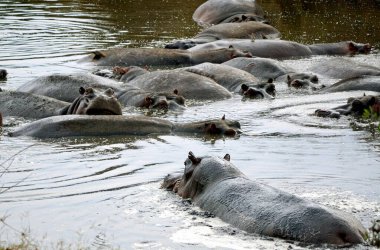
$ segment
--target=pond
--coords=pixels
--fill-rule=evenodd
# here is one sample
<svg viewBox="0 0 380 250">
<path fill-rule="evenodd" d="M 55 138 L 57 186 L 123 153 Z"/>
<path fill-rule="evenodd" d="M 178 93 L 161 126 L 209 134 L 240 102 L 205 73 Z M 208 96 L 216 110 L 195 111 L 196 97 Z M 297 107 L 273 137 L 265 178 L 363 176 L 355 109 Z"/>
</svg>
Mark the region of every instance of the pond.
<svg viewBox="0 0 380 250">
<path fill-rule="evenodd" d="M 237 139 L 171 135 L 144 137 L 75 138 L 51 140 L 39 140 L 26 137 L 14 138 L 7 136 L 8 132 L 29 121 L 13 117 L 5 117 L 0 143 L 0 161 L 7 171 L 0 176 L 0 217 L 5 216 L 8 226 L 0 226 L 0 244 L 17 242 L 21 239 L 20 232 L 26 232 L 32 243 L 47 249 L 72 247 L 139 249 L 278 249 L 307 247 L 280 240 L 253 235 L 235 229 L 176 196 L 159 188 L 161 180 L 167 173 L 182 173 L 187 152 L 192 151 L 197 155 L 231 156 L 231 161 L 250 178 L 312 200 L 353 213 L 368 228 L 373 218 L 380 217 L 380 139 L 367 130 L 353 129 L 351 118 L 343 117 L 339 120 L 319 118 L 312 115 L 316 108 L 330 108 L 344 103 L 348 97 L 364 94 L 359 92 L 312 95 L 291 92 L 280 86 L 276 100 L 242 101 L 238 95 L 228 100 L 188 107 L 182 114 L 167 113 L 160 116 L 173 121 L 192 121 L 224 116 L 241 122 L 243 133 Z M 48 74 L 90 71 L 90 67 L 76 62 L 93 49 L 123 46 L 136 47 L 161 47 L 174 39 L 191 37 L 201 30 L 192 20 L 192 12 L 205 1 L 156 0 L 112 0 L 108 1 L 70 0 L 3 0 L 0 4 L 0 67 L 8 70 L 9 76 L 6 81 L 0 81 L 0 88 L 15 89 L 31 79 Z M 375 46 L 374 54 L 351 57 L 350 59 L 380 67 L 380 34 L 379 30 L 380 6 L 374 1 L 308 1 L 259 1 L 272 25 L 281 31 L 283 39 L 307 43 L 332 42 L 346 40 L 369 43 Z M 286 60 L 282 63 L 302 71 L 314 63 L 327 60 L 323 55 L 306 59 Z"/>
</svg>

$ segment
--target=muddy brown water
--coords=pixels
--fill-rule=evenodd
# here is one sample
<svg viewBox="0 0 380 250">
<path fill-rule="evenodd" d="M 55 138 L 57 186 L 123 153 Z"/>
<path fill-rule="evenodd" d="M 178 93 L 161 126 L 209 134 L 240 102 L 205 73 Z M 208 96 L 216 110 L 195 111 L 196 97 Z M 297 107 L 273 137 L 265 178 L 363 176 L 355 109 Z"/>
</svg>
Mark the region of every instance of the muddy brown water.
<svg viewBox="0 0 380 250">
<path fill-rule="evenodd" d="M 207 214 L 172 194 L 159 189 L 160 181 L 167 173 L 181 173 L 188 150 L 198 155 L 231 155 L 232 162 L 251 178 L 315 201 L 353 213 L 368 227 L 372 219 L 380 216 L 380 139 L 366 130 L 354 129 L 349 118 L 337 120 L 317 118 L 311 115 L 315 109 L 332 107 L 345 102 L 346 98 L 364 93 L 359 92 L 312 95 L 290 92 L 280 84 L 276 100 L 244 101 L 238 96 L 228 100 L 190 107 L 182 114 L 164 114 L 160 116 L 173 121 L 189 121 L 226 116 L 241 121 L 243 133 L 239 138 L 209 138 L 190 136 L 174 136 L 83 138 L 51 140 L 38 140 L 31 138 L 9 138 L 7 132 L 29 121 L 7 116 L 0 140 L 0 161 L 7 171 L 0 175 L 0 216 L 6 216 L 6 221 L 11 227 L 0 225 L 0 242 L 17 242 L 20 238 L 20 231 L 28 233 L 33 242 L 47 249 L 55 248 L 62 239 L 66 246 L 87 246 L 91 248 L 152 249 L 269 249 L 302 248 L 306 246 L 244 233 Z M 6 68 L 9 73 L 7 80 L 0 82 L 0 88 L 14 89 L 29 80 L 39 76 L 57 72 L 66 73 L 91 69 L 75 62 L 90 50 L 119 46 L 144 47 L 160 47 L 170 40 L 194 36 L 200 29 L 191 19 L 192 12 L 204 1 L 183 1 L 177 0 L 155 1 L 148 0 L 126 1 L 117 0 L 105 1 L 34 1 L 2 0 L 0 4 L 0 68 Z M 380 39 L 379 25 L 380 6 L 374 1 L 262 1 L 261 4 L 272 24 L 282 32 L 284 39 L 307 43 L 351 40 L 370 43 L 379 49 Z M 287 61 L 282 62 L 301 71 L 314 63 L 326 60 L 326 56 Z M 375 50 L 374 54 L 357 56 L 351 59 L 380 67 L 380 57 Z M 141 113 L 138 109 L 124 112 Z M 323 79 L 328 85 L 333 80 Z"/>
</svg>

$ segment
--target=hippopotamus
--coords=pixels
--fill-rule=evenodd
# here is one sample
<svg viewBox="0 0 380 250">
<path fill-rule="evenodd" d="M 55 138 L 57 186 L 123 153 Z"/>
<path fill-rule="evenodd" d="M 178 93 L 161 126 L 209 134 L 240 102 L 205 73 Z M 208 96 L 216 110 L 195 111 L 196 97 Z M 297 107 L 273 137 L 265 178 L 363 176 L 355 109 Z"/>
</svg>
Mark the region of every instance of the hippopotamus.
<svg viewBox="0 0 380 250">
<path fill-rule="evenodd" d="M 313 55 L 350 55 L 362 53 L 368 53 L 368 44 L 360 44 L 352 42 L 328 43 L 324 44 L 306 45 L 290 41 L 280 40 L 259 39 L 255 40 L 245 39 L 226 39 L 198 45 L 197 45 L 187 50 L 195 52 L 196 51 L 215 49 L 228 48 L 231 46 L 242 51 L 247 51 L 253 56 L 266 58 L 283 59 L 297 57 L 309 57 Z"/>
<path fill-rule="evenodd" d="M 6 70 L 4 69 L 0 69 L 0 80 L 5 80 L 7 78 L 7 74 L 8 74 Z"/>
<path fill-rule="evenodd" d="M 380 76 L 380 68 L 378 67 L 356 62 L 352 60 L 345 58 L 337 57 L 321 61 L 321 62 L 314 65 L 307 70 L 309 70 L 316 73 L 330 77 L 338 79 L 344 79 L 368 75 L 376 76 Z"/>
<path fill-rule="evenodd" d="M 81 62 L 90 61 L 99 66 L 147 66 L 156 65 L 160 66 L 175 65 L 194 65 L 206 62 L 221 63 L 236 57 L 252 57 L 249 53 L 244 52 L 234 48 L 227 48 L 206 50 L 193 52 L 186 50 L 178 50 L 174 49 L 172 50 L 160 48 L 114 48 L 112 49 L 95 51 L 85 58 L 81 59 Z"/>
<path fill-rule="evenodd" d="M 112 88 L 116 92 L 121 91 L 120 86 L 116 81 L 88 73 L 77 72 L 79 73 L 65 74 L 53 74 L 45 76 L 38 77 L 20 86 L 16 91 L 31 93 L 40 95 L 47 96 L 60 100 L 68 102 L 73 102 L 77 98 L 78 94 L 78 89 L 81 87 L 90 87 L 97 90 L 102 91 Z"/>
<path fill-rule="evenodd" d="M 345 91 L 353 91 L 358 90 L 369 91 L 380 92 L 380 76 L 357 76 L 359 77 L 354 77 L 346 79 L 341 80 L 337 82 L 332 85 L 325 88 L 319 91 L 319 93 L 329 93 Z"/>
<path fill-rule="evenodd" d="M 91 115 L 122 115 L 122 109 L 120 103 L 114 95 L 114 91 L 110 88 L 106 90 L 102 93 L 93 89 L 94 88 L 88 87 L 89 88 L 80 87 L 79 90 L 80 96 L 75 99 L 72 104 L 61 110 L 60 114 L 64 115 L 77 114 L 84 115 L 82 114 Z"/>
<path fill-rule="evenodd" d="M 252 21 L 251 22 L 239 23 L 224 23 L 215 25 L 205 29 L 195 36 L 194 38 L 190 39 L 176 41 L 172 43 L 165 46 L 165 48 L 172 49 L 187 49 L 192 47 L 196 45 L 210 42 L 223 39 L 229 39 L 233 38 L 242 39 L 275 39 L 280 37 L 280 32 L 276 29 L 270 25 L 258 22 Z"/>
<path fill-rule="evenodd" d="M 364 54 L 368 54 L 371 50 L 371 45 L 367 43 L 365 44 L 360 43 L 356 43 L 352 41 L 341 41 L 343 42 L 331 43 L 324 43 L 308 45 L 308 46 L 312 52 L 313 55 L 345 55 Z"/>
<path fill-rule="evenodd" d="M 92 116 L 69 115 L 67 116 L 55 116 L 42 119 L 35 121 L 15 130 L 8 135 L 13 136 L 29 136 L 39 138 L 55 138 L 81 136 L 102 136 L 125 135 L 142 136 L 152 134 L 188 134 L 209 135 L 236 136 L 240 131 L 240 123 L 236 121 L 228 120 L 223 116 L 222 119 L 215 119 L 196 122 L 180 123 L 175 123 L 162 119 L 143 116 L 110 116 L 106 115 Z"/>
<path fill-rule="evenodd" d="M 257 57 L 255 58 L 235 58 L 223 63 L 223 65 L 226 65 L 243 70 L 250 73 L 259 79 L 264 80 L 270 80 L 271 79 L 279 81 L 284 81 L 288 83 L 288 86 L 292 86 L 292 81 L 294 86 L 308 86 L 318 88 L 318 76 L 314 74 L 310 73 L 301 73 L 297 72 L 293 69 L 286 67 L 276 60 L 267 58 L 261 58 Z M 299 84 L 302 83 L 302 85 Z"/>
<path fill-rule="evenodd" d="M 201 64 L 189 67 L 183 68 L 183 70 L 204 76 L 212 79 L 219 84 L 230 91 L 241 94 L 246 97 L 251 98 L 268 98 L 273 99 L 275 95 L 275 87 L 272 82 L 266 83 L 262 83 L 255 77 L 251 74 L 247 72 L 227 65 L 223 65 L 210 63 Z"/>
<path fill-rule="evenodd" d="M 190 199 L 194 204 L 236 227 L 250 233 L 254 233 L 291 240 L 315 244 L 334 244 L 339 245 L 363 243 L 366 230 L 358 220 L 348 213 L 330 208 L 304 199 L 264 184 L 251 180 L 230 162 L 230 155 L 226 154 L 223 158 L 209 156 L 197 157 L 190 151 L 184 163 L 185 167 L 183 175 L 176 176 L 168 175 L 163 182 L 162 187 L 173 191 L 185 199 Z"/>
<path fill-rule="evenodd" d="M 184 97 L 180 96 L 177 89 L 173 88 L 169 93 L 158 93 L 145 91 L 135 86 L 127 84 L 122 85 L 113 80 L 87 73 L 74 73 L 72 74 L 55 74 L 39 77 L 26 83 L 17 89 L 20 91 L 44 95 L 68 102 L 73 102 L 78 96 L 78 91 L 82 86 L 91 88 L 100 92 L 104 92 L 111 88 L 114 93 L 114 95 L 123 106 L 131 106 L 151 109 L 178 110 L 182 110 L 185 102 Z M 131 77 L 135 75 L 133 69 L 127 74 Z M 141 69 L 144 73 L 149 71 Z M 136 70 L 139 67 L 131 67 Z M 123 69 L 115 69 L 120 71 Z"/>
<path fill-rule="evenodd" d="M 161 70 L 159 71 L 155 71 L 142 74 L 132 80 L 127 82 L 127 84 L 138 87 L 146 91 L 165 92 L 170 92 L 176 89 L 184 98 L 202 101 L 206 101 L 210 100 L 213 101 L 226 99 L 232 97 L 230 92 L 210 78 L 182 70 Z M 127 72 L 124 77 L 128 79 L 129 72 Z M 131 74 L 135 74 L 133 70 Z"/>
<path fill-rule="evenodd" d="M 193 14 L 193 20 L 199 25 L 204 27 L 216 24 L 227 22 L 243 22 L 249 20 L 260 21 L 264 21 L 264 13 L 261 7 L 253 0 L 208 0 L 197 8 Z"/>
<path fill-rule="evenodd" d="M 44 96 L 21 92 L 4 90 L 0 92 L 0 112 L 5 116 L 16 116 L 20 117 L 38 119 L 47 117 L 51 116 L 60 115 L 62 109 L 70 105 L 70 103 L 62 101 L 52 98 Z"/>
<path fill-rule="evenodd" d="M 318 109 L 315 111 L 315 115 L 321 117 L 340 118 L 341 115 L 351 115 L 357 117 L 361 117 L 365 110 L 369 110 L 370 108 L 376 112 L 380 115 L 380 96 L 367 95 L 369 96 L 364 95 L 364 96 L 357 98 L 349 98 L 346 104 L 336 107 L 330 110 L 326 110 Z"/>
</svg>

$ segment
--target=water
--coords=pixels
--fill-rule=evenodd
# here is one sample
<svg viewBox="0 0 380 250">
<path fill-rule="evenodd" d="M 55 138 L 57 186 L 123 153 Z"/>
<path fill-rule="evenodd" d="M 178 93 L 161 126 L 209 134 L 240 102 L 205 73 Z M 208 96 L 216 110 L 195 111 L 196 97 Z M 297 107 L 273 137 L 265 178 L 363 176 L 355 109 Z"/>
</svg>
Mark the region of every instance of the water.
<svg viewBox="0 0 380 250">
<path fill-rule="evenodd" d="M 318 108 L 330 108 L 345 102 L 346 98 L 363 93 L 340 93 L 311 96 L 287 91 L 286 86 L 279 86 L 278 97 L 274 100 L 246 101 L 237 96 L 229 100 L 189 107 L 183 114 L 166 114 L 162 116 L 172 121 L 189 121 L 226 116 L 241 121 L 243 133 L 238 139 L 216 139 L 190 136 L 180 136 L 83 138 L 52 140 L 38 140 L 30 138 L 9 138 L 7 132 L 28 121 L 7 116 L 0 141 L 0 163 L 12 159 L 2 165 L 9 169 L 6 174 L 0 176 L 2 190 L 0 196 L 0 214 L 10 226 L 0 226 L 0 242 L 17 242 L 21 237 L 19 232 L 26 232 L 33 243 L 47 249 L 56 248 L 63 244 L 64 248 L 84 246 L 102 249 L 116 248 L 129 249 L 192 249 L 196 248 L 257 249 L 284 249 L 291 245 L 296 249 L 306 247 L 279 240 L 247 234 L 209 216 L 187 202 L 159 188 L 161 179 L 168 173 L 181 173 L 187 153 L 191 150 L 197 155 L 218 155 L 231 154 L 232 162 L 251 178 L 321 203 L 354 213 L 367 228 L 372 219 L 380 216 L 380 144 L 379 139 L 368 131 L 352 129 L 349 117 L 336 120 L 319 118 L 310 115 Z M 86 53 L 94 49 L 119 46 L 144 47 L 162 46 L 171 39 L 194 36 L 200 29 L 191 19 L 192 12 L 204 1 L 182 1 L 178 0 L 156 1 L 84 1 L 4 1 L 0 2 L 0 68 L 6 68 L 9 73 L 8 80 L 0 82 L 0 88 L 14 89 L 31 79 L 41 75 L 88 70 L 87 66 L 75 63 Z M 307 43 L 351 40 L 379 45 L 380 35 L 377 30 L 380 10 L 373 1 L 339 1 L 333 2 L 260 1 L 273 25 L 282 32 L 283 38 Z M 301 70 L 318 61 L 323 61 L 327 57 L 315 57 L 310 59 L 283 61 L 288 65 Z M 368 56 L 358 56 L 352 59 L 380 67 L 380 56 L 376 53 Z"/>
</svg>

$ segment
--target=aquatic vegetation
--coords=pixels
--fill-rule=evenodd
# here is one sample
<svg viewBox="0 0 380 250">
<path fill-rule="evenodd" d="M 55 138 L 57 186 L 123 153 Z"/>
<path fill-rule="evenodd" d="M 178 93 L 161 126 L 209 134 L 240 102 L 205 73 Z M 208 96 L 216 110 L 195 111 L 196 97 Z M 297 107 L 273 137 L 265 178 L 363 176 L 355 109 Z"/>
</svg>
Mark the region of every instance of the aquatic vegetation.
<svg viewBox="0 0 380 250">
<path fill-rule="evenodd" d="M 373 225 L 369 228 L 368 240 L 369 244 L 370 244 L 376 247 L 380 248 L 380 219 L 378 219 L 373 221 Z"/>
<path fill-rule="evenodd" d="M 377 125 L 377 129 L 380 133 L 380 104 L 376 104 L 366 109 L 365 109 L 363 114 L 361 118 L 370 122 L 370 126 L 374 126 L 375 128 Z"/>
</svg>

